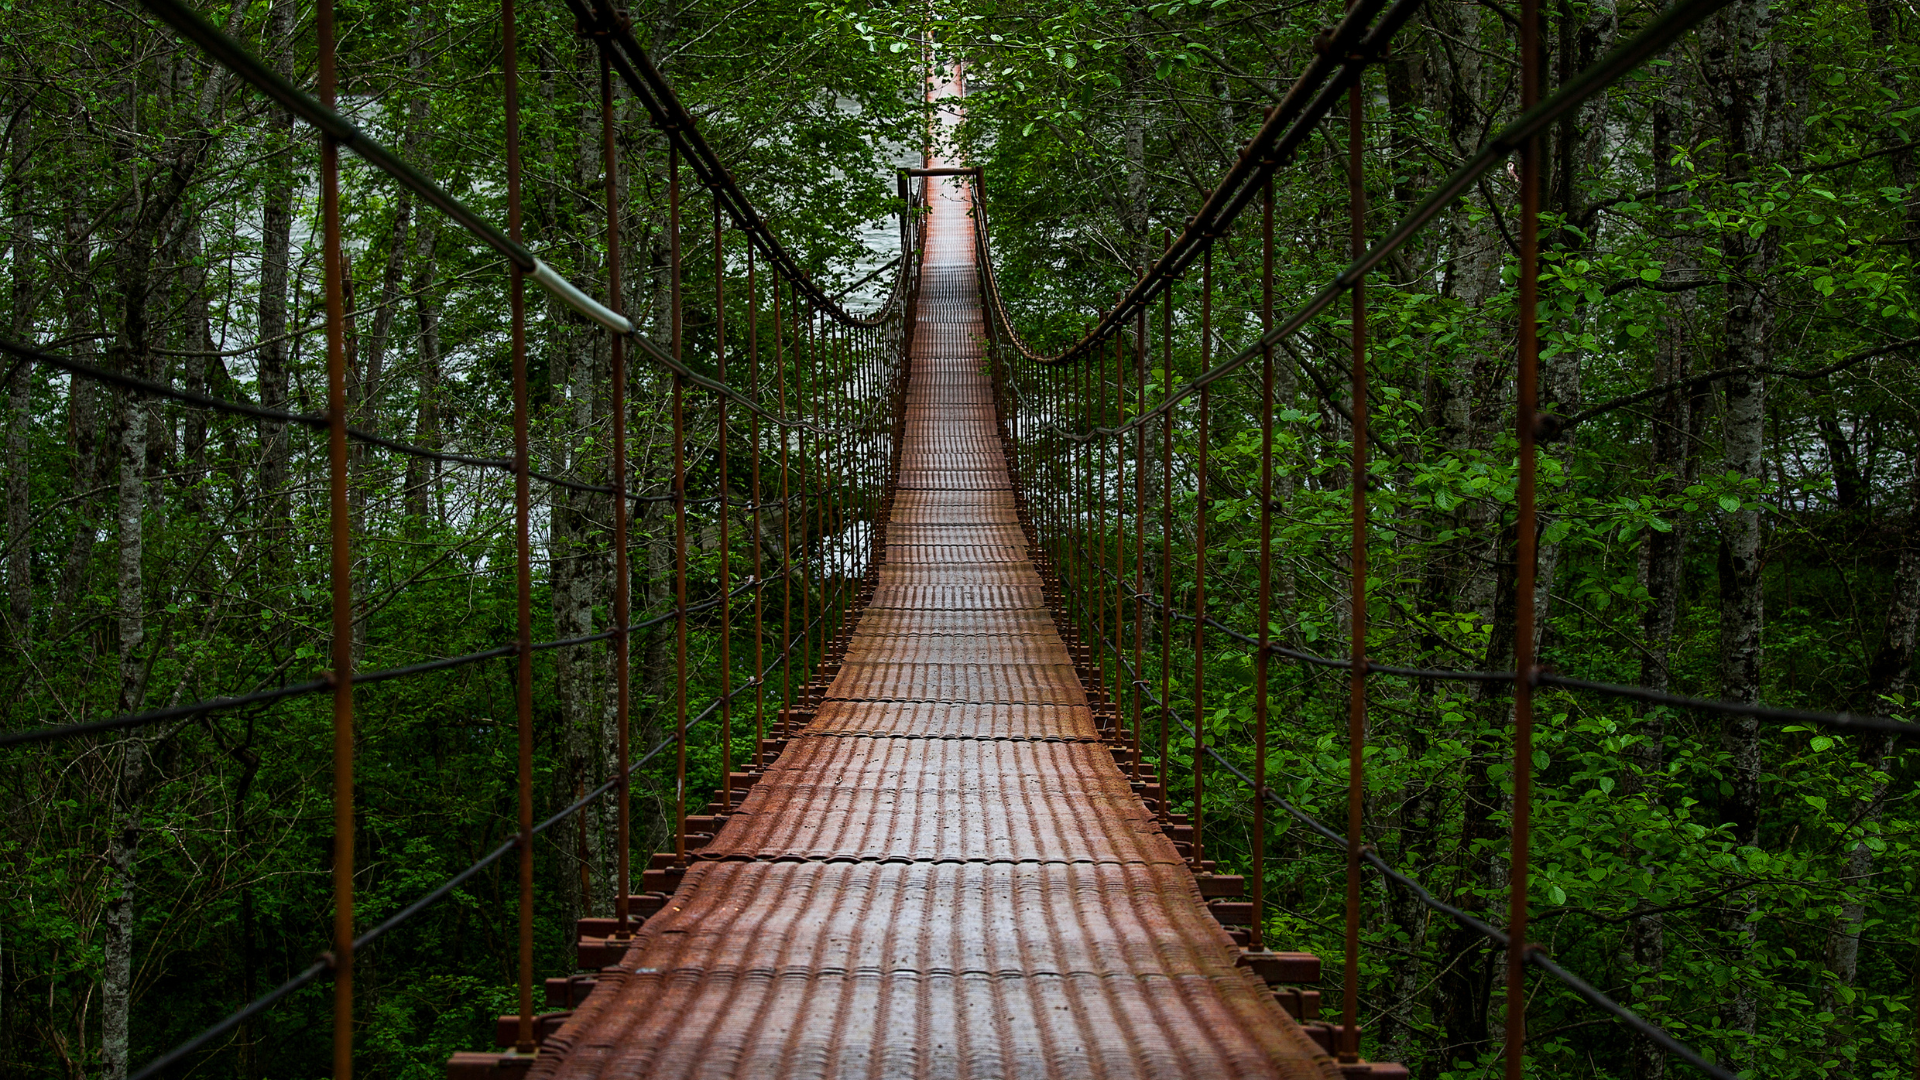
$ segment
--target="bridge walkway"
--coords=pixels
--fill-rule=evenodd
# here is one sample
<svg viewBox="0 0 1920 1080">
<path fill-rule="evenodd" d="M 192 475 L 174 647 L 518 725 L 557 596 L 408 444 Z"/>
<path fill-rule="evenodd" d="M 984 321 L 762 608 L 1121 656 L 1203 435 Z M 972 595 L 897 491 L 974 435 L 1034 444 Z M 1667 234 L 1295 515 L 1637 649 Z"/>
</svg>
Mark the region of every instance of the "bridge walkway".
<svg viewBox="0 0 1920 1080">
<path fill-rule="evenodd" d="M 1005 460 L 980 344 L 983 331 L 965 186 L 940 184 L 935 190 L 911 364 L 902 452 L 877 581 L 824 698 L 689 867 L 674 892 L 540 1051 L 530 1076 L 560 1080 L 611 1077 L 1339 1077 L 1340 1069 L 1281 1007 L 1207 906 L 1189 866 L 1117 764 L 1043 594 Z"/>
</svg>

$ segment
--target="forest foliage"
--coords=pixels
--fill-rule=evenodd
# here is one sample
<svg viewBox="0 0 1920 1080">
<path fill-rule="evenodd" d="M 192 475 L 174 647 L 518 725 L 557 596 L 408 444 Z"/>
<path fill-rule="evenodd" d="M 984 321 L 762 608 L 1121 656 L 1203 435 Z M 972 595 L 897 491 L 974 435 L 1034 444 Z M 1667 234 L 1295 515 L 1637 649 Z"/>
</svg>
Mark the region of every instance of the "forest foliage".
<svg viewBox="0 0 1920 1080">
<path fill-rule="evenodd" d="M 1549 135 L 1543 285 L 1545 352 L 1540 657 L 1561 673 L 1732 700 L 1909 716 L 1920 593 L 1920 413 L 1916 413 L 1920 18 L 1908 4 L 1740 0 Z M 890 231 L 897 154 L 922 139 L 921 35 L 968 74 L 957 153 L 985 168 L 997 271 L 1020 332 L 1044 348 L 1066 345 L 1163 246 L 1302 68 L 1339 3 L 957 1 L 936 7 L 770 0 L 634 5 L 632 25 L 752 199 L 829 292 L 855 288 L 884 262 L 865 238 Z M 1540 698 L 1532 919 L 1556 959 L 1698 1048 L 1755 1076 L 1908 1076 L 1916 1053 L 1916 764 L 1911 744 L 1554 692 Z M 9 339 L 201 393 L 312 413 L 324 398 L 313 137 L 134 8 L 26 3 L 0 18 Z M 330 727 L 323 702 L 299 700 L 126 735 L 5 752 L 0 889 L 0 1072 L 115 1079 L 312 962 L 329 925 Z M 81 720 L 310 679 L 327 663 L 325 444 L 315 433 L 136 398 L 36 364 L 6 368 L 5 729 Z M 1387 663 L 1496 670 L 1512 667 L 1514 181 L 1496 172 L 1382 268 L 1372 285 L 1369 652 Z M 511 425 L 503 264 L 372 170 L 344 157 L 355 424 L 388 436 L 477 456 L 504 457 Z M 391 913 L 501 842 L 514 825 L 512 669 L 503 659 L 360 694 L 357 887 L 362 925 Z M 364 450 L 353 458 L 358 664 L 371 670 L 490 648 L 513 638 L 511 476 Z M 1464 684 L 1375 678 L 1367 763 L 1367 842 L 1448 901 L 1498 921 L 1503 908 L 1509 700 Z M 504 220 L 497 5 L 342 5 L 342 108 L 491 220 Z M 1365 82 L 1368 233 L 1378 238 L 1515 109 L 1516 42 L 1507 3 L 1428 3 Z M 503 863 L 358 961 L 360 1067 L 372 1076 L 437 1077 L 448 1052 L 485 1046 L 513 985 L 513 875 Z M 1279 352 L 1275 636 L 1303 651 L 1344 652 L 1349 449 L 1343 317 L 1324 316 Z M 1366 1054 L 1430 1078 L 1486 1076 L 1500 1051 L 1499 954 L 1374 878 L 1365 892 L 1361 995 Z M 560 3 L 521 8 L 529 239 L 575 282 L 605 281 L 596 54 Z M 603 336 L 549 303 L 530 304 L 536 468 L 592 484 L 607 478 L 607 356 Z M 1251 633 L 1257 616 L 1258 364 L 1214 390 L 1208 591 L 1214 616 Z M 609 654 L 600 646 L 542 654 L 535 684 L 539 814 L 608 775 Z M 537 488 L 537 640 L 606 630 L 612 594 L 604 496 Z M 1346 263 L 1345 128 L 1329 125 L 1275 179 L 1276 303 L 1285 312 Z M 1270 765 L 1280 793 L 1328 821 L 1344 820 L 1344 679 L 1291 665 L 1273 673 Z M 628 309 L 659 339 L 666 318 L 665 141 L 619 96 Z M 1267 937 L 1278 946 L 1340 956 L 1341 853 L 1270 816 Z M 572 919 L 609 912 L 611 817 L 603 805 L 540 845 L 539 967 L 571 971 Z M 1650 1078 L 1683 1069 L 1557 988 L 1539 984 L 1528 1051 L 1536 1075 Z M 313 1074 L 326 1053 L 331 1002 L 313 986 L 238 1031 L 198 1071 L 246 1077 Z M 1575 73 L 1655 14 L 1654 5 L 1569 0 L 1546 7 L 1549 84 Z M 313 82 L 312 10 L 288 0 L 200 8 L 302 86 Z M 1249 215 L 1215 251 L 1216 358 L 1259 332 L 1259 235 Z M 1251 761 L 1252 661 L 1217 634 L 1208 653 L 1208 739 L 1237 762 Z M 1152 590 L 1191 604 L 1196 416 L 1176 411 L 1173 532 L 1148 519 L 1149 569 L 1165 543 L 1177 564 Z M 661 491 L 671 459 L 662 371 L 633 366 L 633 486 Z M 642 503 L 631 568 L 636 616 L 671 607 L 670 519 Z M 688 352 L 712 354 L 711 202 L 687 204 Z M 666 634 L 636 641 L 635 745 L 650 746 L 670 721 L 673 664 Z M 1208 844 L 1225 869 L 1245 867 L 1252 800 L 1217 769 L 1207 788 Z M 670 770 L 636 784 L 636 858 L 659 848 L 672 802 Z M 1175 307 L 1170 382 L 1200 370 L 1194 274 Z M 692 494 L 719 493 L 711 407 L 694 411 Z M 692 644 L 696 703 L 717 690 L 718 624 L 701 619 Z M 719 533 L 697 506 L 694 601 L 713 595 Z M 1191 711 L 1191 640 L 1174 629 L 1173 708 Z M 720 751 L 707 731 L 695 740 L 695 791 L 712 785 Z M 729 321 L 746 320 L 739 238 L 728 254 Z M 734 440 L 726 491 L 742 498 L 753 447 Z M 1174 777 L 1192 748 L 1174 729 Z M 826 549 L 800 522 L 802 554 Z"/>
</svg>

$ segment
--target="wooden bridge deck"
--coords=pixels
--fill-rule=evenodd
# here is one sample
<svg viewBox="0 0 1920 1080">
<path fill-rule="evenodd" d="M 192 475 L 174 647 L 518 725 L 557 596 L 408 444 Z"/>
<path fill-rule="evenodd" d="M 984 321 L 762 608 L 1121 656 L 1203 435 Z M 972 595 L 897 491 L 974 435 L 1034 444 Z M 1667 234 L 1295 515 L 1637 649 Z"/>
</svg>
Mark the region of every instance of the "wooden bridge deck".
<svg viewBox="0 0 1920 1080">
<path fill-rule="evenodd" d="M 874 596 L 858 617 L 844 661 L 811 722 L 791 738 L 620 958 L 543 1046 L 530 1071 L 534 1077 L 1340 1077 L 1340 1069 L 1283 1009 L 1209 910 L 1185 861 L 1116 763 L 1043 594 L 1014 499 L 979 345 L 982 327 L 964 188 L 936 187 L 910 377 L 901 465 Z"/>
</svg>

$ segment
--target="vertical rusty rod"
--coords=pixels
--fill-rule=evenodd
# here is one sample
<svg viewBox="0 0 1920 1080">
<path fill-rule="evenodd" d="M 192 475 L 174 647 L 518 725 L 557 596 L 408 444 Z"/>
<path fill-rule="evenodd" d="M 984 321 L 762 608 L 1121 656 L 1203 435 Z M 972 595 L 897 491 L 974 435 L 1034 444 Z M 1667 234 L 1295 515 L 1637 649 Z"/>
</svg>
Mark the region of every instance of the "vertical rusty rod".
<svg viewBox="0 0 1920 1080">
<path fill-rule="evenodd" d="M 686 826 L 688 591 L 687 587 L 688 557 L 685 422 L 685 379 L 676 373 L 672 385 L 673 484 L 676 618 L 676 776 L 675 799 L 675 866 L 686 865 Z M 680 182 L 678 145 L 669 149 L 669 218 L 668 231 L 669 263 L 670 355 L 680 362 L 683 342 L 682 263 L 680 224 Z"/>
<path fill-rule="evenodd" d="M 1360 880 L 1364 779 L 1364 752 L 1367 718 L 1366 692 L 1368 457 L 1367 345 L 1365 283 L 1363 277 L 1353 285 L 1351 329 L 1351 408 L 1353 423 L 1351 510 L 1350 692 L 1349 696 L 1345 943 L 1342 1035 L 1338 1057 L 1343 1061 L 1358 1061 L 1359 1035 L 1357 1016 Z M 1366 205 L 1362 164 L 1362 91 L 1356 82 L 1349 95 L 1348 159 L 1351 250 L 1356 258 L 1364 254 Z"/>
<path fill-rule="evenodd" d="M 1104 541 L 1106 507 L 1102 497 L 1105 485 L 1103 448 L 1094 432 L 1100 422 L 1105 403 L 1105 382 L 1097 356 L 1091 356 L 1081 364 L 1086 373 L 1087 396 L 1084 403 L 1086 417 L 1087 499 L 1083 518 L 1086 535 L 1083 552 L 1088 590 L 1087 620 L 1089 627 L 1089 643 L 1093 650 L 1096 690 L 1104 697 L 1107 659 L 1103 638 L 1107 588 Z"/>
<path fill-rule="evenodd" d="M 760 429 L 759 412 L 749 412 L 748 444 L 751 448 L 751 475 L 753 578 L 754 659 L 753 664 L 755 731 L 751 766 L 757 770 L 761 764 L 762 744 L 765 738 L 764 617 L 762 485 Z M 755 247 L 751 242 L 747 246 L 748 336 L 749 392 L 759 401 L 758 306 Z"/>
<path fill-rule="evenodd" d="M 1147 756 L 1140 748 L 1140 735 L 1146 726 L 1146 688 L 1139 683 L 1146 675 L 1146 424 L 1133 430 L 1133 777 L 1137 783 L 1147 767 L 1142 758 Z M 1146 411 L 1146 307 L 1142 306 L 1133 320 L 1133 406 L 1136 411 Z"/>
<path fill-rule="evenodd" d="M 1124 590 L 1127 546 L 1125 542 L 1125 504 L 1122 500 L 1126 481 L 1126 461 L 1124 443 L 1116 439 L 1111 450 L 1116 466 L 1116 478 L 1111 501 L 1114 510 L 1113 563 L 1112 581 L 1113 611 L 1112 631 L 1114 708 L 1116 715 L 1116 738 L 1128 729 L 1124 723 L 1126 697 L 1123 680 L 1125 599 Z M 1114 406 L 1110 423 L 1115 426 L 1124 421 L 1126 409 L 1126 342 L 1123 334 L 1115 334 L 1115 353 Z M 1135 754 L 1132 770 L 1137 780 L 1138 759 Z M 1130 741 L 1122 738 L 1123 745 Z"/>
<path fill-rule="evenodd" d="M 803 707 L 811 709 L 813 675 L 817 661 L 813 646 L 812 627 L 814 578 L 812 563 L 812 540 L 816 533 L 817 500 L 810 484 L 815 471 L 809 468 L 811 452 L 818 452 L 818 434 L 806 428 L 800 428 L 798 449 L 799 497 L 804 507 L 799 545 L 801 585 L 800 635 L 802 648 L 800 670 L 808 681 L 801 687 L 807 696 Z M 809 304 L 804 315 L 804 331 L 797 327 L 795 366 L 795 393 L 804 400 L 811 397 L 817 406 L 817 388 L 814 378 L 814 312 Z M 808 411 L 803 404 L 800 411 Z"/>
<path fill-rule="evenodd" d="M 1172 723 L 1171 657 L 1173 595 L 1172 558 L 1172 411 L 1170 407 L 1162 415 L 1162 439 L 1161 472 L 1162 476 L 1161 609 L 1161 719 L 1159 757 L 1163 790 L 1160 815 L 1163 825 L 1170 820 L 1171 767 L 1169 763 L 1170 728 Z M 1163 291 L 1162 331 L 1161 336 L 1163 368 L 1161 378 L 1163 397 L 1172 393 L 1172 286 Z"/>
<path fill-rule="evenodd" d="M 1516 503 L 1515 663 L 1511 833 L 1508 931 L 1511 939 L 1506 959 L 1505 1075 L 1510 1080 L 1520 1080 L 1524 1072 L 1526 1025 L 1525 987 L 1528 940 L 1533 713 L 1532 695 L 1535 660 L 1536 488 L 1535 484 L 1537 379 L 1539 347 L 1536 318 L 1538 271 L 1538 226 L 1541 146 L 1537 135 L 1523 142 L 1520 151 L 1520 195 L 1516 429 L 1518 448 Z M 1522 60 L 1522 110 L 1531 109 L 1539 100 L 1541 76 L 1538 0 L 1523 0 L 1519 41 Z"/>
<path fill-rule="evenodd" d="M 516 544 L 516 632 L 517 652 L 516 697 L 518 734 L 519 938 L 519 1017 L 514 1051 L 527 1055 L 536 1051 L 532 1024 L 533 920 L 532 779 L 532 602 L 529 419 L 523 272 L 516 266 L 510 272 L 511 341 L 514 406 L 514 445 Z M 518 243 L 522 238 L 520 142 L 517 65 L 517 20 L 514 0 L 502 0 L 504 110 L 507 163 L 509 235 Z"/>
<path fill-rule="evenodd" d="M 629 937 L 631 879 L 630 732 L 630 572 L 628 554 L 628 504 L 626 470 L 626 363 L 624 335 L 614 334 L 610 339 L 613 518 L 615 718 L 616 728 L 616 853 L 615 910 L 617 939 Z M 620 216 L 613 95 L 609 61 L 604 50 L 600 54 L 600 77 L 603 169 L 607 220 L 608 307 L 619 314 L 624 308 L 620 237 Z"/>
<path fill-rule="evenodd" d="M 787 712 L 793 707 L 792 684 L 793 650 L 792 625 L 792 583 L 793 572 L 792 503 L 790 473 L 790 443 L 792 434 L 783 421 L 774 432 L 779 440 L 780 495 L 782 540 L 781 557 L 782 591 L 782 715 L 781 735 L 786 735 Z M 788 415 L 787 375 L 783 349 L 785 330 L 781 300 L 779 275 L 776 269 L 771 282 L 774 336 L 773 349 L 780 417 L 784 420 Z"/>
<path fill-rule="evenodd" d="M 1194 586 L 1194 678 L 1193 682 L 1194 736 L 1192 771 L 1192 867 L 1197 874 L 1204 866 L 1205 698 L 1205 644 L 1207 537 L 1209 465 L 1210 384 L 1203 384 L 1198 394 L 1198 420 L 1196 442 L 1195 567 Z M 1199 370 L 1204 371 L 1211 367 L 1211 306 L 1213 249 L 1210 245 L 1204 254 L 1202 271 Z"/>
<path fill-rule="evenodd" d="M 722 814 L 731 814 L 733 806 L 732 767 L 731 645 L 730 552 L 730 493 L 728 399 L 725 394 L 715 394 L 717 413 L 719 548 L 720 561 L 718 582 L 720 610 L 719 708 L 721 725 Z M 713 208 L 713 251 L 715 270 L 715 351 L 717 378 L 724 383 L 727 377 L 725 263 L 722 203 L 716 196 Z"/>
<path fill-rule="evenodd" d="M 338 142 L 323 135 L 320 145 L 328 387 L 328 453 L 330 521 L 330 578 L 332 611 L 331 678 L 333 685 L 334 845 L 333 886 L 334 898 L 333 961 L 335 982 L 333 1064 L 335 1080 L 351 1080 L 353 1072 L 354 952 L 354 810 L 353 611 L 348 474 L 344 277 L 338 185 Z M 333 108 L 337 85 L 333 0 L 319 0 L 317 15 L 319 61 L 318 88 L 322 103 Z"/>
<path fill-rule="evenodd" d="M 1122 649 L 1127 643 L 1127 595 L 1124 590 L 1127 579 L 1127 503 L 1121 501 L 1127 490 L 1127 444 L 1116 439 L 1114 443 L 1114 561 L 1114 722 L 1117 736 L 1128 729 L 1121 721 L 1125 715 L 1125 683 L 1120 680 L 1127 670 Z M 1114 411 L 1110 422 L 1116 428 L 1127 420 L 1127 335 L 1114 333 Z M 1133 755 L 1133 778 L 1139 781 L 1140 755 Z M 1130 746 L 1132 740 L 1120 740 Z"/>
<path fill-rule="evenodd" d="M 835 539 L 831 578 L 834 600 L 830 622 L 823 625 L 823 660 L 833 660 L 826 650 L 837 649 L 838 627 L 845 615 L 846 551 L 839 549 L 846 513 L 846 483 L 849 477 L 847 455 L 849 448 L 845 426 L 847 336 L 845 328 L 828 323 L 832 347 L 829 352 L 828 385 L 840 384 L 837 391 L 822 394 L 822 409 L 828 422 L 838 433 L 828 445 L 829 466 L 822 474 L 833 482 L 829 490 L 829 535 Z"/>
<path fill-rule="evenodd" d="M 1084 363 L 1093 392 L 1088 401 L 1089 414 L 1088 437 L 1090 491 L 1089 526 L 1093 531 L 1093 543 L 1091 553 L 1091 579 L 1095 586 L 1095 603 L 1091 613 L 1096 660 L 1095 671 L 1103 698 L 1106 691 L 1106 671 L 1109 659 L 1105 643 L 1106 616 L 1112 583 L 1107 575 L 1108 555 L 1106 540 L 1108 503 L 1106 496 L 1106 447 L 1095 431 L 1104 422 L 1107 405 L 1107 385 L 1098 354 L 1094 352 Z"/>
<path fill-rule="evenodd" d="M 1146 726 L 1146 699 L 1139 681 L 1146 677 L 1146 424 L 1133 430 L 1133 780 L 1138 783 L 1146 765 L 1140 743 L 1140 730 Z M 1133 322 L 1133 410 L 1146 412 L 1146 307 L 1141 307 Z"/>
<path fill-rule="evenodd" d="M 1271 345 L 1262 348 L 1261 458 L 1260 489 L 1261 495 L 1257 616 L 1259 645 L 1254 658 L 1255 757 L 1250 871 L 1252 912 L 1250 922 L 1249 947 L 1257 950 L 1263 948 L 1266 756 L 1269 709 L 1269 676 L 1271 620 L 1273 465 L 1274 359 Z M 1273 322 L 1273 186 L 1270 176 L 1262 191 L 1262 295 L 1261 324 L 1264 336 Z"/>
</svg>

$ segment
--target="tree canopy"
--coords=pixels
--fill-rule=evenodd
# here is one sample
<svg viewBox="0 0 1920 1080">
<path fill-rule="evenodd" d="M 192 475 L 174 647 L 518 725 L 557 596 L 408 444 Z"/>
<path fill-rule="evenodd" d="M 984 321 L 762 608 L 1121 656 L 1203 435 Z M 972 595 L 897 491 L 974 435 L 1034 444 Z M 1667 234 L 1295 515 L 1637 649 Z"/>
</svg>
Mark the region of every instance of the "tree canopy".
<svg viewBox="0 0 1920 1080">
<path fill-rule="evenodd" d="M 1906 5 L 1739 0 L 1549 133 L 1545 175 L 1539 657 L 1557 672 L 1711 698 L 1909 717 L 1920 594 L 1920 188 L 1914 144 L 1920 25 Z M 1020 333 L 1043 350 L 1067 346 L 1160 253 L 1306 64 L 1340 3 L 955 1 L 939 6 L 763 0 L 634 4 L 631 26 L 761 214 L 826 290 L 862 302 L 895 250 L 896 165 L 917 164 L 932 127 L 923 62 L 960 65 L 968 92 L 949 154 L 983 167 L 997 277 Z M 1916 1049 L 1916 760 L 1912 743 L 1542 689 L 1532 890 L 1537 941 L 1591 982 L 1747 1076 L 1907 1077 Z M 27 3 L 0 20 L 8 339 L 190 392 L 310 414 L 325 402 L 314 133 L 132 6 Z M 7 811 L 0 837 L 0 1070 L 22 1076 L 124 1075 L 312 962 L 329 926 L 330 722 L 325 702 L 301 698 L 133 732 L 0 751 Z M 10 357 L 6 369 L 4 730 L 78 721 L 315 679 L 329 649 L 324 432 L 168 403 Z M 1371 281 L 1368 651 L 1384 663 L 1510 671 L 1513 612 L 1515 176 L 1496 170 L 1386 263 Z M 511 409 L 504 263 L 376 170 L 343 156 L 351 415 L 359 428 L 441 452 L 508 457 Z M 513 670 L 504 659 L 364 689 L 356 751 L 359 918 L 390 915 L 513 832 Z M 390 669 L 513 640 L 511 474 L 357 447 L 352 460 L 357 664 Z M 1381 677 L 1371 687 L 1366 842 L 1445 900 L 1497 922 L 1505 894 L 1510 698 L 1498 687 Z M 491 220 L 506 217 L 498 5 L 341 4 L 340 107 L 371 134 Z M 1362 82 L 1367 234 L 1383 235 L 1518 108 L 1515 15 L 1504 0 L 1426 4 Z M 1351 415 L 1344 316 L 1323 315 L 1277 354 L 1274 637 L 1296 650 L 1341 654 L 1347 629 Z M 358 1047 L 367 1076 L 438 1077 L 449 1052 L 485 1046 L 512 999 L 515 881 L 503 862 L 361 957 Z M 1484 1076 L 1499 1054 L 1499 954 L 1375 877 L 1362 895 L 1365 1053 L 1434 1079 Z M 520 5 L 528 246 L 574 282 L 605 282 L 598 53 L 559 2 Z M 1170 532 L 1148 520 L 1150 592 L 1191 604 L 1196 512 L 1208 520 L 1210 613 L 1251 634 L 1257 610 L 1260 378 L 1252 367 L 1214 386 L 1209 501 L 1196 506 L 1197 414 L 1173 413 Z M 537 494 L 536 639 L 606 631 L 616 573 L 631 574 L 636 617 L 673 606 L 671 513 L 639 502 L 631 565 L 612 565 L 606 494 L 547 484 Z M 609 355 L 604 335 L 553 302 L 530 303 L 534 468 L 589 487 L 608 481 Z M 535 681 L 538 806 L 560 808 L 610 775 L 610 653 L 606 642 L 541 655 Z M 1274 178 L 1275 305 L 1286 312 L 1347 265 L 1346 127 L 1326 124 Z M 657 341 L 668 332 L 667 142 L 616 82 L 626 311 Z M 1342 820 L 1346 684 L 1312 666 L 1274 665 L 1274 789 L 1328 821 Z M 538 964 L 550 975 L 574 970 L 574 920 L 611 911 L 614 843 L 604 803 L 540 842 Z M 1267 940 L 1338 957 L 1344 855 L 1299 827 L 1269 833 Z M 727 322 L 777 336 L 765 279 L 747 294 L 745 245 L 730 232 L 715 263 L 712 200 L 690 183 L 683 213 L 688 355 L 714 354 L 718 269 Z M 1653 1078 L 1684 1067 L 1543 983 L 1528 1054 L 1536 1075 Z M 328 1044 L 329 997 L 310 986 L 203 1052 L 199 1073 L 250 1078 L 315 1072 Z M 1212 356 L 1259 336 L 1263 284 L 1258 204 L 1214 248 Z M 1545 10 L 1549 86 L 1569 79 L 1658 12 L 1657 5 L 1568 0 Z M 289 0 L 198 7 L 299 86 L 314 81 L 313 11 Z M 779 444 L 732 429 L 722 476 L 714 411 L 703 405 L 687 432 L 693 496 L 745 500 L 751 462 L 775 471 Z M 1251 761 L 1252 658 L 1220 635 L 1207 654 L 1209 743 Z M 631 486 L 664 491 L 672 457 L 665 371 L 630 363 Z M 734 565 L 827 566 L 834 536 L 772 512 L 728 536 Z M 1201 369 L 1197 271 L 1152 325 L 1151 386 L 1176 385 Z M 648 746 L 672 723 L 670 635 L 635 639 L 635 744 Z M 1223 774 L 1207 786 L 1208 845 L 1225 870 L 1247 866 L 1252 792 Z M 671 764 L 635 783 L 635 861 L 671 842 Z M 711 700 L 725 634 L 739 683 L 752 651 L 709 610 L 693 622 L 693 694 Z M 722 548 L 712 504 L 694 505 L 693 600 L 715 596 Z M 1172 628 L 1169 706 L 1191 715 L 1191 636 Z M 717 783 L 722 749 L 709 730 L 694 745 L 693 790 Z M 1193 744 L 1175 727 L 1165 770 L 1181 803 Z M 1073 468 L 1132 469 L 1130 451 L 1107 446 Z M 758 385 L 803 384 L 763 354 Z"/>
</svg>

